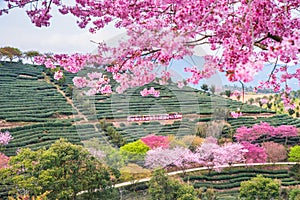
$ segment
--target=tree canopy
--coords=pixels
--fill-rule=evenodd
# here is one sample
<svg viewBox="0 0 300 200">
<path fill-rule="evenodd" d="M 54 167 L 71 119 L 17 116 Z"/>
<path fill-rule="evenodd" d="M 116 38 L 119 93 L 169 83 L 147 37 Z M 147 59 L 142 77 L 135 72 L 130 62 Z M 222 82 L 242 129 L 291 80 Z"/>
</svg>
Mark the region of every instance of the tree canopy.
<svg viewBox="0 0 300 200">
<path fill-rule="evenodd" d="M 0 170 L 1 178 L 5 184 L 11 187 L 10 194 L 15 196 L 21 190 L 27 191 L 29 196 L 36 196 L 41 195 L 46 192 L 51 192 L 46 196 L 52 199 L 76 199 L 79 192 L 86 190 L 88 194 L 92 195 L 95 189 L 102 189 L 104 193 L 105 191 L 111 188 L 113 175 L 110 169 L 91 156 L 88 151 L 81 146 L 69 143 L 64 140 L 57 140 L 48 150 L 42 149 L 35 151 L 28 149 L 23 149 L 15 156 L 11 157 L 7 167 Z"/>
</svg>

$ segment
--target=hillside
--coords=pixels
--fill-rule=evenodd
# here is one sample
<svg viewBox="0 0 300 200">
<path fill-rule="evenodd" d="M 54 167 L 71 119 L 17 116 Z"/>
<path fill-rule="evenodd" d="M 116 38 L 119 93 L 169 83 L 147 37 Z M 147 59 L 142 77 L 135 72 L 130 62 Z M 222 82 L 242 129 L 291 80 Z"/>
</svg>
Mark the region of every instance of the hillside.
<svg viewBox="0 0 300 200">
<path fill-rule="evenodd" d="M 64 82 L 58 82 L 53 79 L 50 71 L 40 66 L 26 65 L 19 63 L 2 63 L 0 67 L 0 88 L 1 92 L 0 119 L 0 131 L 9 130 L 14 138 L 5 150 L 7 155 L 14 155 L 17 149 L 21 147 L 28 147 L 35 149 L 49 145 L 59 138 L 63 137 L 74 143 L 79 144 L 84 140 L 95 137 L 100 139 L 104 142 L 108 142 L 109 138 L 97 121 L 104 119 L 115 126 L 118 132 L 129 142 L 136 140 L 141 137 L 151 134 L 168 135 L 172 134 L 178 136 L 194 134 L 196 125 L 209 122 L 212 127 L 214 122 L 223 125 L 218 129 L 216 134 L 228 137 L 230 130 L 242 125 L 252 125 L 261 121 L 266 121 L 276 126 L 282 124 L 291 124 L 300 127 L 300 120 L 292 118 L 286 115 L 274 115 L 274 112 L 255 106 L 213 95 L 208 94 L 189 87 L 178 88 L 173 84 L 163 86 L 156 83 L 152 83 L 140 88 L 130 89 L 123 94 L 97 95 L 92 97 L 80 96 L 78 91 L 70 91 L 74 74 L 66 74 Z M 173 113 L 175 112 L 182 113 L 182 120 L 175 120 L 143 122 L 128 122 L 126 117 L 134 115 L 152 115 Z M 160 98 L 148 97 L 142 97 L 138 92 L 146 87 L 154 87 L 161 92 Z M 245 116 L 238 119 L 227 117 L 229 111 L 236 111 L 239 107 Z"/>
</svg>

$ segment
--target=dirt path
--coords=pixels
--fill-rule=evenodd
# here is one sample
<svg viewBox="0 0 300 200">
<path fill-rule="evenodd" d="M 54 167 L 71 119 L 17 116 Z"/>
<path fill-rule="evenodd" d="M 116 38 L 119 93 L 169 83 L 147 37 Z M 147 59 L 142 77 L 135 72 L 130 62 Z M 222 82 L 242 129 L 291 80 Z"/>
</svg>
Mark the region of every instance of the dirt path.
<svg viewBox="0 0 300 200">
<path fill-rule="evenodd" d="M 66 95 L 63 90 L 60 89 L 59 86 L 50 81 L 50 79 L 44 72 L 42 73 L 46 82 L 52 85 L 56 88 L 59 93 L 61 93 L 66 100 L 68 104 L 70 104 L 75 111 L 76 109 L 77 114 L 76 116 L 80 118 L 83 118 L 83 121 L 78 121 L 74 123 L 74 125 L 83 124 L 93 124 L 95 131 L 97 131 L 98 132 L 99 130 L 96 125 L 99 124 L 98 120 L 92 121 L 88 120 L 88 119 L 73 103 L 72 99 L 67 96 Z"/>
<path fill-rule="evenodd" d="M 77 110 L 75 111 L 79 114 L 77 116 L 84 119 L 84 121 L 88 122 L 88 120 L 86 116 L 82 113 L 80 111 L 73 103 L 73 101 L 68 97 L 66 95 L 59 87 L 59 86 L 50 81 L 50 78 L 45 74 L 47 73 L 42 72 L 43 76 L 44 76 L 44 80 L 48 83 L 52 85 L 56 88 L 58 92 L 62 94 L 62 96 L 66 99 L 67 103 L 71 105 L 74 110 Z"/>
<path fill-rule="evenodd" d="M 8 122 L 4 120 L 0 120 L 0 130 L 6 130 L 17 127 L 22 127 L 27 125 L 36 124 L 33 122 Z"/>
</svg>

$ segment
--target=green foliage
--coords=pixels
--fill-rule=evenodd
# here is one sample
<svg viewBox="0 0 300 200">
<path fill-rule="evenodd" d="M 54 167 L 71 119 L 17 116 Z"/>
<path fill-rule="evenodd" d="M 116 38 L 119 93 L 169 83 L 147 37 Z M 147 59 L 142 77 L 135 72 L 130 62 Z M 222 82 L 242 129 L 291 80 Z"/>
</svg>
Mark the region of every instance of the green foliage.
<svg viewBox="0 0 300 200">
<path fill-rule="evenodd" d="M 207 200 L 215 200 L 216 198 L 216 191 L 213 189 L 212 188 L 208 188 L 204 194 Z"/>
<path fill-rule="evenodd" d="M 109 138 L 110 142 L 117 147 L 119 147 L 123 146 L 126 142 L 126 141 L 120 133 L 116 130 L 112 124 L 108 123 L 106 123 L 105 119 L 103 119 L 99 121 L 101 129 L 104 131 Z"/>
<path fill-rule="evenodd" d="M 297 188 L 293 189 L 289 192 L 289 200 L 299 200 L 300 198 L 300 189 L 295 189 Z"/>
<path fill-rule="evenodd" d="M 31 60 L 32 64 L 34 64 L 34 58 L 35 56 L 39 56 L 41 54 L 37 51 L 26 51 L 28 52 L 24 52 L 24 56 Z"/>
<path fill-rule="evenodd" d="M 290 150 L 289 155 L 287 156 L 289 156 L 288 160 L 292 162 L 300 162 L 300 146 L 298 145 L 291 147 Z"/>
<path fill-rule="evenodd" d="M 232 92 L 230 91 L 232 90 L 225 90 L 225 95 L 228 97 L 230 97 Z"/>
<path fill-rule="evenodd" d="M 250 179 L 252 180 L 242 182 L 241 184 L 240 191 L 240 196 L 242 199 L 249 200 L 263 200 L 278 199 L 280 195 L 280 182 L 277 180 L 273 180 L 270 178 L 266 178 L 261 175 L 258 175 L 257 177 Z"/>
<path fill-rule="evenodd" d="M 151 199 L 156 200 L 176 200 L 174 199 L 183 200 L 199 200 L 198 194 L 196 190 L 193 187 L 186 184 L 182 184 L 175 180 L 170 179 L 167 175 L 166 175 L 164 170 L 156 170 L 153 175 L 149 183 L 149 192 L 151 196 Z"/>
<path fill-rule="evenodd" d="M 112 174 L 109 169 L 93 157 L 90 156 L 88 151 L 81 146 L 71 144 L 61 139 L 54 143 L 48 150 L 42 149 L 35 151 L 28 149 L 23 149 L 15 156 L 11 157 L 9 164 L 9 168 L 2 169 L 0 173 L 6 185 L 12 185 L 10 192 L 11 195 L 17 194 L 20 189 L 28 191 L 30 196 L 38 196 L 50 190 L 50 194 L 47 196 L 51 199 L 75 199 L 79 191 L 88 190 L 87 194 L 92 194 L 94 189 L 101 188 L 110 188 L 112 184 L 111 179 Z"/>
<path fill-rule="evenodd" d="M 107 133 L 110 139 L 111 143 L 117 146 L 118 147 L 119 147 L 123 146 L 126 142 L 126 141 L 122 136 L 113 126 L 109 126 L 107 129 Z"/>
<path fill-rule="evenodd" d="M 10 61 L 11 62 L 14 58 L 18 58 L 19 60 L 19 62 L 22 56 L 22 52 L 17 48 L 6 46 L 8 47 L 4 47 L 0 48 L 0 55 L 9 59 Z"/>
<path fill-rule="evenodd" d="M 138 179 L 146 178 L 151 176 L 151 171 L 140 166 L 136 164 L 129 163 L 127 166 L 121 168 L 120 170 L 121 176 L 120 175 L 120 180 L 124 182 L 129 181 L 140 180 Z"/>
<path fill-rule="evenodd" d="M 137 140 L 137 141 L 129 143 L 125 145 L 120 148 L 120 151 L 123 156 L 127 157 L 131 160 L 138 160 L 143 158 L 146 153 L 146 152 L 150 150 L 150 148 L 140 140 Z"/>
<path fill-rule="evenodd" d="M 294 178 L 295 180 L 299 180 L 300 182 L 300 164 L 297 164 L 293 166 L 290 168 L 290 176 Z"/>
<path fill-rule="evenodd" d="M 92 138 L 83 142 L 85 147 L 89 149 L 91 148 L 94 149 L 102 151 L 105 155 L 105 157 L 102 161 L 108 166 L 109 166 L 113 169 L 119 169 L 123 167 L 127 164 L 126 161 L 126 157 L 122 156 L 120 151 L 119 150 L 119 149 L 113 147 L 107 144 L 102 144 L 100 140 L 96 138 Z"/>
<path fill-rule="evenodd" d="M 206 92 L 210 89 L 209 88 L 207 84 L 202 84 L 201 87 L 202 90 Z"/>
</svg>

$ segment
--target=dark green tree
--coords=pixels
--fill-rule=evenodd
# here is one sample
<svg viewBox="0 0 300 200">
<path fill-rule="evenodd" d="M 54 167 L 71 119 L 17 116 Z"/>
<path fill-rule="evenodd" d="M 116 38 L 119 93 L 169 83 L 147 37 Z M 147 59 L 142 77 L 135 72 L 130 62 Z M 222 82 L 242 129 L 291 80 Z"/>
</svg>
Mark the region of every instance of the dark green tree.
<svg viewBox="0 0 300 200">
<path fill-rule="evenodd" d="M 250 105 L 251 103 L 251 106 L 254 102 L 254 99 L 252 98 L 251 97 L 248 101 Z"/>
<path fill-rule="evenodd" d="M 209 88 L 207 84 L 203 84 L 203 86 L 202 84 L 200 88 L 205 92 L 206 92 L 210 89 Z"/>
<path fill-rule="evenodd" d="M 230 91 L 232 90 L 225 90 L 224 92 L 227 97 L 229 98 L 230 97 L 232 92 Z"/>
<path fill-rule="evenodd" d="M 175 180 L 172 179 L 167 176 L 164 170 L 156 170 L 153 175 L 149 183 L 149 191 L 152 200 L 200 200 L 199 196 L 200 192 L 199 194 L 193 187 L 188 185 L 184 183 L 180 183 L 179 181 Z"/>
<path fill-rule="evenodd" d="M 10 193 L 11 195 L 17 194 L 20 189 L 28 191 L 30 196 L 37 196 L 42 194 L 47 191 L 51 192 L 47 195 L 50 199 L 78 199 L 77 194 L 81 191 L 86 191 L 86 196 L 93 196 L 93 192 L 95 189 L 99 189 L 104 193 L 108 192 L 111 190 L 113 174 L 109 168 L 105 166 L 98 160 L 90 155 L 88 151 L 81 146 L 69 143 L 62 139 L 56 142 L 48 149 L 41 149 L 37 151 L 33 151 L 29 149 L 23 149 L 15 156 L 10 159 L 9 167 L 1 170 L 0 172 L 5 183 L 12 186 Z"/>
<path fill-rule="evenodd" d="M 280 183 L 278 180 L 274 180 L 270 178 L 266 178 L 261 175 L 256 176 L 258 177 L 253 178 L 248 181 L 243 181 L 241 184 L 240 191 L 240 195 L 241 199 L 250 200 L 263 200 L 278 199 L 280 195 Z"/>
</svg>

